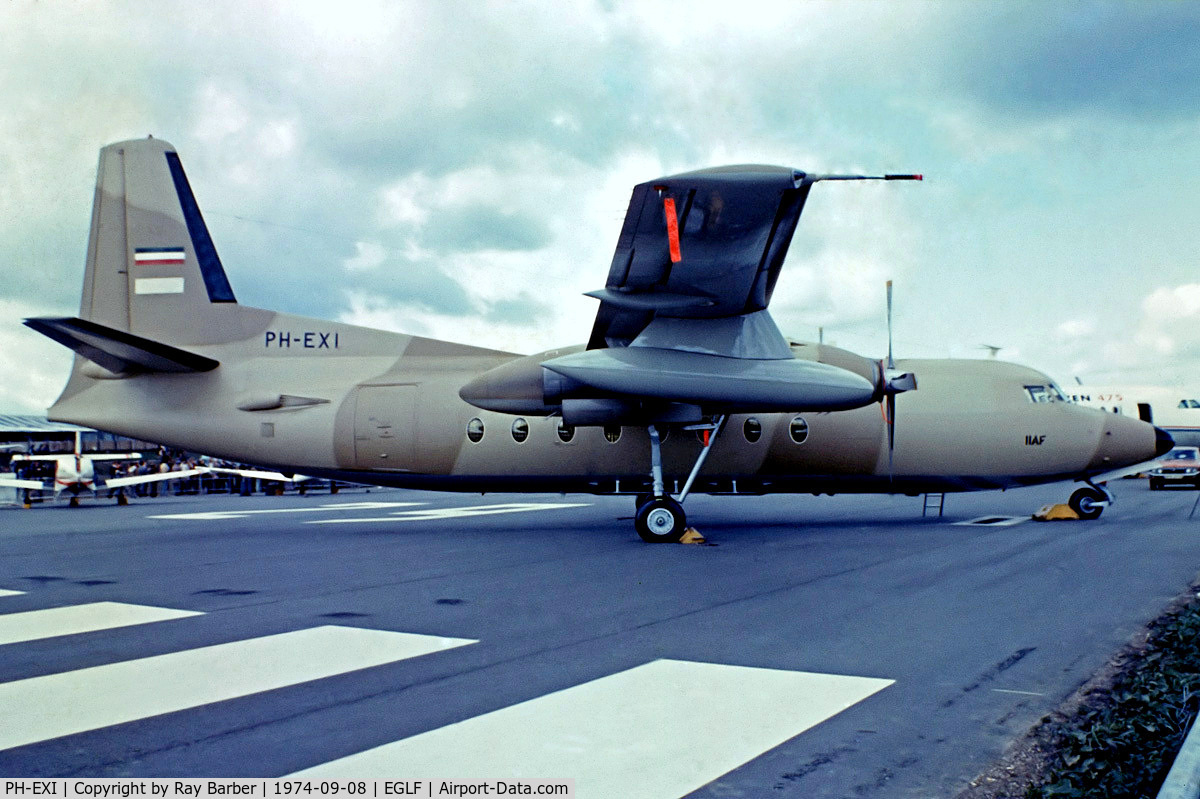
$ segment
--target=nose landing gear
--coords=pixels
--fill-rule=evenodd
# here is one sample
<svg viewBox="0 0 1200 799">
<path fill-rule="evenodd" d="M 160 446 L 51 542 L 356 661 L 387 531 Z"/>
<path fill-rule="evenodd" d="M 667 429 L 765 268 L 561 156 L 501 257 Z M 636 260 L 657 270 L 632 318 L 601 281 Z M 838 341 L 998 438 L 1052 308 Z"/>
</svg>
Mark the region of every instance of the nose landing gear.
<svg viewBox="0 0 1200 799">
<path fill-rule="evenodd" d="M 1072 495 L 1068 502 L 1071 509 L 1083 520 L 1093 520 L 1099 517 L 1103 511 L 1111 502 L 1111 496 L 1104 490 L 1096 486 L 1091 485 L 1077 489 Z"/>
</svg>

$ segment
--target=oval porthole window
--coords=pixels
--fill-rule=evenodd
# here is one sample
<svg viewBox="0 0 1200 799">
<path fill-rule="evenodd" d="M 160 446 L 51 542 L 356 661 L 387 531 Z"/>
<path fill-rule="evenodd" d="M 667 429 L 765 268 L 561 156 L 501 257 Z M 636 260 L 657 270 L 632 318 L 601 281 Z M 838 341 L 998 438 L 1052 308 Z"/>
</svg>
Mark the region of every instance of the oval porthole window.
<svg viewBox="0 0 1200 799">
<path fill-rule="evenodd" d="M 620 439 L 622 428 L 618 425 L 605 425 L 603 429 L 604 435 L 606 439 L 609 443 L 615 443 Z"/>
<path fill-rule="evenodd" d="M 754 417 L 750 417 L 745 420 L 743 427 L 744 436 L 747 441 L 751 443 L 755 443 L 760 439 L 762 432 L 762 427 L 760 422 Z"/>
<path fill-rule="evenodd" d="M 791 420 L 789 427 L 790 436 L 795 443 L 800 444 L 804 443 L 808 436 L 809 430 L 808 423 L 801 417 L 796 417 Z"/>
<path fill-rule="evenodd" d="M 511 431 L 513 439 L 518 443 L 522 443 L 527 439 L 529 432 L 529 427 L 527 421 L 523 418 L 518 417 L 512 424 Z"/>
<path fill-rule="evenodd" d="M 568 425 L 560 420 L 557 429 L 558 436 L 563 443 L 567 443 L 571 441 L 575 433 L 575 429 L 574 426 Z"/>
<path fill-rule="evenodd" d="M 477 443 L 483 438 L 484 432 L 484 425 L 481 419 L 477 418 L 473 418 L 468 422 L 467 429 L 467 437 L 472 442 Z"/>
</svg>

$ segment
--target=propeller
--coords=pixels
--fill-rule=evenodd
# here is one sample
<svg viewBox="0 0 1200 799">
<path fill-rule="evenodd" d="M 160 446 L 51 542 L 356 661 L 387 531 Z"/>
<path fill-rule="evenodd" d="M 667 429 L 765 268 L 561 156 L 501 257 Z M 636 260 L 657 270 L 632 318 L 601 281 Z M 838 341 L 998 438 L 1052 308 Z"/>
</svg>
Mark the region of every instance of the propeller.
<svg viewBox="0 0 1200 799">
<path fill-rule="evenodd" d="M 882 369 L 881 382 L 881 400 L 884 410 L 884 418 L 888 432 L 888 466 L 889 480 L 892 480 L 895 439 L 895 394 L 917 389 L 916 376 L 910 372 L 896 370 L 893 354 L 893 283 L 889 279 L 886 284 L 887 325 L 888 333 L 888 352 L 886 366 Z"/>
</svg>

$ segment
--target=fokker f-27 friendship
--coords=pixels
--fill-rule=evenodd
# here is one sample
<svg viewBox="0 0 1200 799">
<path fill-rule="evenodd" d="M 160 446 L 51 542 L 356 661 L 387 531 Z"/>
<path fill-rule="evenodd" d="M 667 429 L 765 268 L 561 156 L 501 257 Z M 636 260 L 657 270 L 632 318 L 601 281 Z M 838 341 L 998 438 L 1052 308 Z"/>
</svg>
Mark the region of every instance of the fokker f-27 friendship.
<svg viewBox="0 0 1200 799">
<path fill-rule="evenodd" d="M 458 491 L 583 492 L 636 496 L 636 531 L 647 541 L 676 541 L 685 530 L 684 500 L 692 492 L 723 494 L 878 492 L 911 494 L 1004 488 L 1069 479 L 1087 482 L 1070 501 L 1085 518 L 1097 516 L 1110 499 L 1097 477 L 1169 451 L 1170 437 L 1143 421 L 1069 404 L 1045 374 L 995 360 L 892 360 L 874 360 L 836 347 L 785 339 L 766 310 L 811 187 L 822 180 L 917 179 L 916 175 L 819 175 L 776 166 L 725 166 L 666 177 L 635 186 L 604 289 L 590 293 L 601 302 L 588 344 L 528 356 L 239 306 L 180 161 L 172 145 L 152 138 L 111 144 L 101 151 L 79 317 L 27 319 L 26 324 L 77 352 L 68 384 L 48 413 L 52 418 L 279 470 L 370 484 Z"/>
</svg>

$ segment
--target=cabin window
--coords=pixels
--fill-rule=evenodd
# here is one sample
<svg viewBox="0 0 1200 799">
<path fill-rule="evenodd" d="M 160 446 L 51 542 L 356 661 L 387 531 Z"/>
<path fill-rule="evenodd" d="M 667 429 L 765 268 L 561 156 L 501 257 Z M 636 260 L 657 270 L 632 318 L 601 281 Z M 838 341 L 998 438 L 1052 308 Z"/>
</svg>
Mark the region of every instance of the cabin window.
<svg viewBox="0 0 1200 799">
<path fill-rule="evenodd" d="M 762 431 L 761 423 L 755 417 L 750 417 L 745 420 L 743 427 L 743 431 L 746 442 L 755 443 L 760 439 Z"/>
<path fill-rule="evenodd" d="M 470 441 L 474 443 L 481 441 L 484 435 L 484 424 L 480 418 L 472 418 L 468 423 L 466 430 L 467 436 Z"/>
<path fill-rule="evenodd" d="M 528 438 L 529 428 L 527 421 L 523 418 L 518 417 L 512 424 L 511 431 L 513 439 L 518 443 L 522 443 Z"/>
<path fill-rule="evenodd" d="M 557 429 L 557 434 L 559 438 L 563 443 L 567 443 L 571 441 L 575 433 L 575 429 L 574 426 L 568 425 L 560 419 Z"/>
<path fill-rule="evenodd" d="M 606 439 L 609 443 L 615 443 L 620 439 L 622 430 L 621 426 L 617 425 L 605 425 L 603 429 L 604 435 Z"/>
<path fill-rule="evenodd" d="M 789 432 L 793 441 L 798 444 L 802 444 L 806 441 L 809 431 L 808 423 L 803 418 L 798 416 L 792 419 L 789 426 Z"/>
<path fill-rule="evenodd" d="M 1180 408 L 1200 408 L 1200 401 L 1193 399 L 1185 399 L 1181 400 L 1178 406 Z"/>
</svg>

